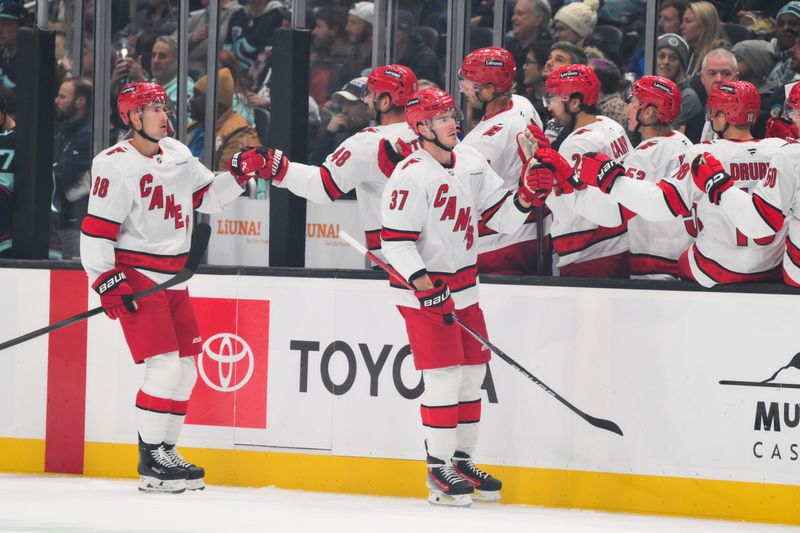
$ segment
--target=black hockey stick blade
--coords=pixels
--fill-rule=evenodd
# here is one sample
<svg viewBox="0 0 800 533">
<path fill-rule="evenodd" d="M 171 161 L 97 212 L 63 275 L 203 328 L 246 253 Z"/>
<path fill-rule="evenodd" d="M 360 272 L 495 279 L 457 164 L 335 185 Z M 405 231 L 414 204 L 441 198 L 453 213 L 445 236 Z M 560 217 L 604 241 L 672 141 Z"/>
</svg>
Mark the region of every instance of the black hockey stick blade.
<svg viewBox="0 0 800 533">
<path fill-rule="evenodd" d="M 184 282 L 191 278 L 198 267 L 207 246 L 210 235 L 210 228 L 208 224 L 201 223 L 196 226 L 192 238 L 192 242 L 188 258 L 183 269 L 167 281 L 133 295 L 130 299 L 135 300 L 143 298 L 161 290 L 169 288 Z M 0 344 L 0 351 L 4 350 L 45 334 L 99 314 L 103 312 L 103 307 L 99 306 L 90 310 L 28 333 Z"/>
</svg>

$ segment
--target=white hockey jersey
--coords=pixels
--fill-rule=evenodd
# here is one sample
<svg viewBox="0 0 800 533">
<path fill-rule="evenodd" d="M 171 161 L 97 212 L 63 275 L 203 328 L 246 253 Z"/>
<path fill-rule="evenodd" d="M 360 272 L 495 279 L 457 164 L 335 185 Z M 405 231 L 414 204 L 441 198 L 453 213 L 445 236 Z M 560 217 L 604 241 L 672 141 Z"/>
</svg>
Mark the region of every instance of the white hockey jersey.
<svg viewBox="0 0 800 533">
<path fill-rule="evenodd" d="M 645 218 L 657 221 L 689 216 L 696 204 L 698 223 L 700 230 L 694 244 L 689 249 L 689 265 L 696 281 L 707 288 L 719 283 L 738 283 L 765 279 L 779 265 L 783 251 L 785 234 L 779 233 L 777 237 L 755 240 L 746 238 L 720 209 L 709 203 L 706 193 L 698 189 L 693 182 L 689 167 L 695 156 L 707 152 L 713 154 L 734 179 L 734 186 L 750 194 L 759 181 L 767 175 L 770 161 L 784 142 L 781 138 L 744 141 L 720 140 L 698 144 L 687 150 L 682 164 L 671 176 L 655 184 L 644 181 L 621 179 L 616 182 L 610 194 L 613 199 Z"/>
<path fill-rule="evenodd" d="M 413 151 L 420 148 L 418 137 L 405 122 L 393 124 L 366 128 L 346 140 L 332 153 L 328 156 L 322 166 L 318 167 L 292 162 L 283 180 L 274 184 L 279 187 L 287 188 L 295 194 L 316 203 L 330 203 L 352 190 L 356 190 L 357 202 L 366 238 L 367 247 L 371 250 L 380 249 L 380 206 L 382 194 L 387 180 L 387 174 L 380 168 L 383 164 L 379 157 L 379 147 L 382 140 L 387 139 L 394 145 L 397 140 L 401 139 L 410 145 Z"/>
<path fill-rule="evenodd" d="M 515 195 L 504 188 L 502 179 L 491 169 L 484 156 L 471 147 L 459 143 L 453 151 L 453 166 L 446 169 L 425 150 L 420 150 L 400 163 L 387 184 L 382 200 L 382 250 L 385 257 L 403 277 L 411 282 L 427 273 L 434 282 L 440 279 L 449 284 L 456 309 L 462 309 L 478 302 L 477 257 L 477 225 L 482 220 L 488 227 L 501 232 L 513 232 L 523 224 L 531 208 L 523 209 L 515 199 Z M 397 304 L 419 309 L 419 302 L 411 292 L 392 282 L 395 289 Z"/>
<path fill-rule="evenodd" d="M 91 171 L 92 181 L 87 214 L 83 221 L 80 248 L 81 260 L 92 284 L 101 273 L 122 265 L 133 267 L 158 285 L 170 278 L 184 266 L 190 248 L 194 209 L 204 213 L 217 212 L 244 191 L 229 172 L 216 175 L 200 163 L 183 143 L 171 138 L 165 138 L 159 142 L 160 153 L 152 157 L 144 156 L 128 141 L 123 141 L 100 153 L 93 159 Z"/>
<path fill-rule="evenodd" d="M 608 227 L 600 226 L 576 212 L 574 204 L 578 195 L 555 190 L 547 199 L 547 205 L 553 213 L 553 223 L 551 229 L 553 246 L 558 255 L 558 267 L 611 256 L 625 252 L 629 249 L 625 224 L 620 213 L 615 215 L 615 225 Z M 559 148 L 559 153 L 577 169 L 583 154 L 589 152 L 600 152 L 615 160 L 619 160 L 630 151 L 630 143 L 624 130 L 618 123 L 604 116 L 598 116 L 596 122 L 577 129 L 568 135 Z"/>
<path fill-rule="evenodd" d="M 504 186 L 507 190 L 516 191 L 522 170 L 524 155 L 520 153 L 516 138 L 517 133 L 526 131 L 528 125 L 532 123 L 542 128 L 541 120 L 533 106 L 527 98 L 519 95 L 512 95 L 511 106 L 500 112 L 482 119 L 463 139 L 463 144 L 473 147 L 487 159 L 491 168 L 504 180 Z M 478 252 L 483 253 L 493 251 L 517 243 L 534 240 L 537 236 L 535 212 L 520 229 L 512 234 L 499 233 L 481 224 L 479 229 Z M 549 222 L 546 222 L 545 235 L 549 230 Z"/>
<path fill-rule="evenodd" d="M 774 157 L 766 174 L 755 188 L 751 196 L 740 190 L 730 189 L 724 193 L 719 206 L 740 230 L 748 237 L 754 239 L 767 239 L 777 233 L 788 232 L 785 242 L 786 247 L 783 259 L 783 267 L 784 281 L 789 285 L 800 286 L 800 144 L 793 142 L 783 145 Z"/>
</svg>

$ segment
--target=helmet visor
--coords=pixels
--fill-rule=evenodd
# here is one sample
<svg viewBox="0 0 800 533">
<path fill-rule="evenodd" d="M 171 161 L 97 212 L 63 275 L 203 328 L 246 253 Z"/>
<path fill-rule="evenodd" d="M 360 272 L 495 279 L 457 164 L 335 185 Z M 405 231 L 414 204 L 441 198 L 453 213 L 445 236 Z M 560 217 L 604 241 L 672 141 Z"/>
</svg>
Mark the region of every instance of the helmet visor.
<svg viewBox="0 0 800 533">
<path fill-rule="evenodd" d="M 460 123 L 463 118 L 463 114 L 459 108 L 455 107 L 456 108 L 449 109 L 439 113 L 431 119 L 431 124 L 433 128 L 437 128 L 449 125 L 451 122 Z"/>
</svg>

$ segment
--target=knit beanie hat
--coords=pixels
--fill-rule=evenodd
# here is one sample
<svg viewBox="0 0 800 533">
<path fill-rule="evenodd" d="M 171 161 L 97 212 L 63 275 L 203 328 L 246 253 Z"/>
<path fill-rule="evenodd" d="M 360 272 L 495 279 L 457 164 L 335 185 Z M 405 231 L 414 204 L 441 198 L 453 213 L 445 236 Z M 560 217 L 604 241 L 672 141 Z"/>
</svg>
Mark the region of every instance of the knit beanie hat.
<svg viewBox="0 0 800 533">
<path fill-rule="evenodd" d="M 656 52 L 663 48 L 667 48 L 673 50 L 678 56 L 680 62 L 684 70 L 687 68 L 690 52 L 689 46 L 681 36 L 673 33 L 667 33 L 658 37 L 657 41 Z"/>
<path fill-rule="evenodd" d="M 745 40 L 735 44 L 731 50 L 733 54 L 743 59 L 750 69 L 758 79 L 763 79 L 771 70 L 774 66 L 775 62 L 775 58 L 773 46 L 769 42 L 758 40 Z"/>
<path fill-rule="evenodd" d="M 565 5 L 556 13 L 554 20 L 562 23 L 570 28 L 583 39 L 593 33 L 597 20 L 597 12 L 599 5 L 599 0 L 585 0 L 582 2 L 578 2 Z"/>
<path fill-rule="evenodd" d="M 778 11 L 775 21 L 779 20 L 782 15 L 786 14 L 790 14 L 800 19 L 800 1 L 795 0 L 789 2 Z"/>
</svg>

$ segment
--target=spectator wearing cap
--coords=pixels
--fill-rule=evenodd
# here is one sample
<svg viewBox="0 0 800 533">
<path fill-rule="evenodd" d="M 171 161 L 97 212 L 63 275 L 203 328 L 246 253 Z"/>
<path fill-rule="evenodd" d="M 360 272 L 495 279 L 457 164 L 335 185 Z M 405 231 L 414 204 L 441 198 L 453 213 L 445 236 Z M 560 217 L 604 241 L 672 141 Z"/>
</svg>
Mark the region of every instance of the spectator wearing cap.
<svg viewBox="0 0 800 533">
<path fill-rule="evenodd" d="M 374 15 L 374 4 L 371 2 L 362 1 L 354 4 L 348 12 L 348 15 L 345 30 L 347 32 L 350 44 L 354 46 L 354 56 L 350 64 L 348 71 L 353 77 L 357 77 L 364 73 L 364 71 L 371 68 L 372 60 L 372 38 Z"/>
<path fill-rule="evenodd" d="M 627 105 L 619 91 L 621 78 L 621 74 L 617 65 L 607 59 L 597 58 L 599 59 L 590 59 L 588 64 L 592 67 L 600 82 L 600 94 L 597 106 L 600 115 L 610 118 L 619 124 L 626 124 L 626 116 L 625 109 Z"/>
<path fill-rule="evenodd" d="M 771 95 L 779 86 L 777 82 L 765 80 L 775 64 L 775 54 L 771 43 L 759 40 L 744 40 L 734 45 L 731 51 L 736 57 L 739 75 L 738 79 L 752 83 L 758 90 L 762 97 L 762 104 L 767 105 L 767 95 Z"/>
<path fill-rule="evenodd" d="M 353 49 L 349 43 L 345 27 L 347 23 L 347 10 L 340 6 L 321 7 L 316 13 L 312 34 L 312 50 L 310 71 L 309 94 L 314 98 L 318 105 L 323 105 L 329 98 L 332 91 L 339 87 L 347 80 L 345 66 L 351 63 L 354 53 Z"/>
<path fill-rule="evenodd" d="M 219 70 L 216 89 L 217 97 L 216 121 L 215 130 L 215 155 L 213 168 L 218 171 L 228 170 L 228 162 L 233 155 L 247 146 L 261 146 L 257 132 L 246 120 L 243 116 L 232 109 L 235 84 L 230 69 L 224 68 Z M 189 126 L 187 130 L 189 137 L 188 145 L 193 155 L 199 158 L 203 157 L 205 129 L 204 125 L 208 78 L 204 76 L 196 82 L 195 90 L 190 103 L 190 113 L 194 120 Z"/>
<path fill-rule="evenodd" d="M 19 27 L 23 26 L 27 17 L 27 12 L 23 6 L 15 2 L 6 1 L 0 4 L 0 86 L 7 89 L 13 89 L 16 85 L 16 69 L 17 35 Z"/>
<path fill-rule="evenodd" d="M 681 91 L 682 101 L 680 116 L 673 123 L 673 128 L 685 132 L 687 123 L 694 117 L 704 117 L 704 108 L 696 92 L 691 86 L 685 74 L 685 70 L 690 53 L 688 45 L 681 36 L 673 33 L 669 33 L 659 36 L 656 46 L 656 73 L 674 82 Z"/>
<path fill-rule="evenodd" d="M 696 1 L 690 3 L 684 13 L 680 29 L 681 35 L 690 47 L 691 53 L 687 68 L 687 77 L 691 78 L 696 73 L 700 71 L 700 64 L 710 51 L 717 48 L 730 48 L 730 44 L 723 34 L 721 22 L 715 6 L 707 1 Z"/>
<path fill-rule="evenodd" d="M 429 46 L 425 44 L 421 37 L 411 29 L 413 18 L 409 12 L 401 11 L 398 17 L 396 36 L 395 56 L 398 58 L 397 63 L 408 67 L 420 78 L 428 79 L 441 86 L 445 83 L 441 65 L 435 53 Z"/>
<path fill-rule="evenodd" d="M 505 40 L 505 46 L 513 55 L 516 65 L 516 85 L 518 94 L 522 94 L 524 90 L 524 67 L 527 48 L 536 41 L 548 47 L 553 41 L 553 37 L 549 30 L 552 14 L 550 2 L 546 0 L 518 0 L 514 7 L 511 19 L 512 28 Z"/>
<path fill-rule="evenodd" d="M 781 85 L 791 82 L 796 73 L 791 67 L 792 55 L 791 49 L 795 44 L 796 37 L 800 36 L 800 1 L 790 1 L 778 11 L 776 22 L 775 37 L 771 42 L 775 51 L 776 64 L 768 76 L 767 81 L 774 81 Z"/>
<path fill-rule="evenodd" d="M 334 112 L 327 124 L 321 131 L 314 144 L 313 149 L 309 157 L 309 163 L 315 165 L 321 165 L 334 148 L 369 124 L 369 118 L 366 105 L 363 100 L 366 95 L 366 77 L 358 77 L 345 84 L 342 88 L 331 95 L 330 107 Z"/>
<path fill-rule="evenodd" d="M 559 41 L 567 41 L 582 46 L 586 38 L 593 33 L 595 27 L 597 22 L 597 10 L 599 6 L 599 0 L 585 0 L 582 2 L 578 2 L 566 5 L 559 9 L 554 18 L 553 30 L 555 38 Z"/>
<path fill-rule="evenodd" d="M 243 71 L 247 71 L 254 63 L 258 55 L 273 43 L 274 30 L 282 26 L 284 22 L 286 8 L 284 2 L 277 0 L 248 0 L 244 9 L 236 11 L 230 18 L 226 42 L 230 45 Z"/>
</svg>

